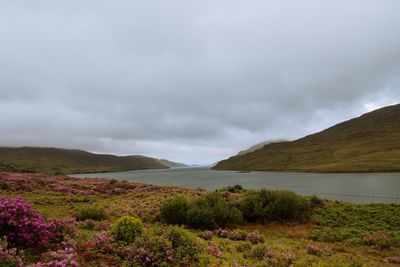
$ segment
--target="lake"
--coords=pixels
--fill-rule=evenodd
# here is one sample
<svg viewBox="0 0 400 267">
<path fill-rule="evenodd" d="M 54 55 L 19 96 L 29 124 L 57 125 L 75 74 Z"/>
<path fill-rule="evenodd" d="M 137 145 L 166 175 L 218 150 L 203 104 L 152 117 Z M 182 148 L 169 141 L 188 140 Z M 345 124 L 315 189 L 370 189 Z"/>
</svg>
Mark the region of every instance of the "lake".
<svg viewBox="0 0 400 267">
<path fill-rule="evenodd" d="M 302 195 L 310 195 L 314 194 L 320 197 L 335 200 L 342 200 L 357 203 L 400 203 L 400 173 L 309 173 L 287 172 L 256 172 L 242 173 L 234 171 L 218 171 L 212 170 L 206 167 L 189 167 L 185 168 L 177 168 L 157 170 L 139 170 L 123 172 L 80 174 L 75 174 L 70 176 L 77 177 L 101 177 L 127 180 L 131 182 L 148 183 L 148 184 L 174 186 L 189 188 L 203 188 L 207 190 L 213 190 L 231 185 L 239 184 L 246 188 L 256 189 L 263 188 L 291 190 Z"/>
</svg>

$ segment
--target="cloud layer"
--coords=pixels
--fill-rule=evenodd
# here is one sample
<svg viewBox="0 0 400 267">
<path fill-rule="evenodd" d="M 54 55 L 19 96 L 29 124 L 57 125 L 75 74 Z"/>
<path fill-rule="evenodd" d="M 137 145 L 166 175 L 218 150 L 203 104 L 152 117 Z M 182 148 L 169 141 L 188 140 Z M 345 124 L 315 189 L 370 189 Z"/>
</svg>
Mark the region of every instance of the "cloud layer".
<svg viewBox="0 0 400 267">
<path fill-rule="evenodd" d="M 126 0 L 112 1 L 49 1 L 6 1 L 0 10 L 0 120 L 0 145 L 26 145 L 66 147 L 121 154 L 141 154 L 191 163 L 209 163 L 231 155 L 242 149 L 261 141 L 278 138 L 294 139 L 373 109 L 400 101 L 400 1 L 388 0 L 282 1 L 130 1 Z"/>
</svg>

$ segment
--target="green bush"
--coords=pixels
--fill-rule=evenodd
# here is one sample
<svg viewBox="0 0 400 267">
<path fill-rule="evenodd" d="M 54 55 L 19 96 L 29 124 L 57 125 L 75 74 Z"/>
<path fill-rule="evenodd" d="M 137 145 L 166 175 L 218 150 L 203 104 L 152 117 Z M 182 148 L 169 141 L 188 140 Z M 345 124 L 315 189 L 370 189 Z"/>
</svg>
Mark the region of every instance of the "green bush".
<svg viewBox="0 0 400 267">
<path fill-rule="evenodd" d="M 213 192 L 202 196 L 192 202 L 189 207 L 186 218 L 187 220 L 187 224 L 191 227 L 205 229 L 213 229 L 230 225 L 234 225 L 240 223 L 242 220 L 242 216 L 240 210 L 230 206 L 229 204 L 220 194 Z"/>
<path fill-rule="evenodd" d="M 100 206 L 86 206 L 77 211 L 74 215 L 79 221 L 84 221 L 88 219 L 99 221 L 103 220 L 107 218 L 107 216 L 105 212 L 105 208 Z"/>
<path fill-rule="evenodd" d="M 4 181 L 0 181 L 0 190 L 6 190 L 10 189 L 10 185 L 8 183 Z"/>
<path fill-rule="evenodd" d="M 313 195 L 310 197 L 310 201 L 311 207 L 323 207 L 324 203 L 322 199 L 315 195 Z"/>
<path fill-rule="evenodd" d="M 134 245 L 134 250 L 135 254 L 130 260 L 141 266 L 191 266 L 197 263 L 203 250 L 200 240 L 189 231 L 177 226 L 171 226 L 169 227 L 155 228 L 145 233 L 140 237 L 137 240 Z"/>
<path fill-rule="evenodd" d="M 111 234 L 114 239 L 115 240 L 123 244 L 127 245 L 133 243 L 137 237 L 141 235 L 143 233 L 144 227 L 142 221 L 138 218 L 133 217 L 129 216 L 124 216 L 119 219 L 112 225 L 111 230 Z"/>
<path fill-rule="evenodd" d="M 249 221 L 258 221 L 266 223 L 274 221 L 290 221 L 297 220 L 301 221 L 307 219 L 309 206 L 310 206 L 306 199 L 290 191 L 272 191 L 264 189 L 258 191 L 248 191 L 241 201 L 240 206 L 244 218 Z"/>
<path fill-rule="evenodd" d="M 173 224 L 182 225 L 186 223 L 186 217 L 187 211 L 189 207 L 189 203 L 185 198 L 181 197 L 177 197 L 175 198 L 167 201 L 161 206 L 160 211 L 160 217 L 161 221 L 162 221 L 169 224 Z"/>
</svg>

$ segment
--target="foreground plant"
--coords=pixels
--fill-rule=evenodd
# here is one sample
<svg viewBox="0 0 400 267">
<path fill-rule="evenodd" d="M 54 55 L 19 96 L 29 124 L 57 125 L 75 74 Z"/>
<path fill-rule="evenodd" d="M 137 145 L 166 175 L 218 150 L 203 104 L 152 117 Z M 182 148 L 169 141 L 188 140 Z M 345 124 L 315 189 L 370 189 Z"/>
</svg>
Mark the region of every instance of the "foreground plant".
<svg viewBox="0 0 400 267">
<path fill-rule="evenodd" d="M 50 241 L 54 241 L 56 239 L 60 239 L 60 231 L 59 231 L 63 224 L 59 220 L 53 219 L 46 220 L 41 213 L 31 207 L 33 206 L 20 197 L 14 199 L 0 198 L 0 236 L 5 236 L 9 245 L 20 247 L 35 247 L 44 248 Z"/>
</svg>

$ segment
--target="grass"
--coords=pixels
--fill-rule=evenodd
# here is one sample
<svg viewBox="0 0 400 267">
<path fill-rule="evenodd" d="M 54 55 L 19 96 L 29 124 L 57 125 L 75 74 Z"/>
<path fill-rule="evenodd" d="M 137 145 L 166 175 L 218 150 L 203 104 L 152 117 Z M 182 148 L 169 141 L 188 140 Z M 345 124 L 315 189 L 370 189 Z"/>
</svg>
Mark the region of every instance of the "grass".
<svg viewBox="0 0 400 267">
<path fill-rule="evenodd" d="M 170 167 L 156 159 L 140 156 L 120 156 L 100 154 L 95 154 L 80 150 L 73 150 L 54 148 L 24 147 L 19 148 L 5 147 L 0 147 L 0 171 L 11 172 L 21 172 L 34 173 L 38 172 L 48 174 L 61 174 L 84 173 L 105 172 L 124 171 L 138 169 L 157 169 L 168 168 Z"/>
<path fill-rule="evenodd" d="M 211 240 L 200 240 L 206 249 L 202 252 L 199 266 L 235 266 L 235 262 L 242 266 L 284 266 L 289 257 L 293 257 L 293 266 L 397 266 L 383 262 L 385 258 L 400 254 L 400 248 L 397 246 L 378 248 L 362 242 L 351 242 L 357 233 L 363 233 L 358 236 L 360 240 L 366 234 L 381 230 L 394 234 L 400 229 L 400 206 L 383 204 L 365 205 L 325 201 L 325 206 L 316 209 L 311 220 L 307 223 L 290 222 L 248 223 L 236 228 L 226 228 L 227 231 L 241 230 L 248 233 L 256 231 L 264 235 L 265 244 L 254 245 L 247 241 L 237 241 L 218 237 L 214 234 Z M 64 218 L 71 216 L 88 207 L 103 207 L 106 215 L 102 221 L 83 221 L 78 223 L 78 258 L 82 266 L 122 266 L 122 262 L 118 255 L 103 253 L 92 250 L 89 245 L 94 234 L 108 228 L 123 216 L 136 216 L 144 222 L 146 230 L 163 227 L 159 220 L 160 205 L 176 196 L 181 196 L 193 200 L 204 194 L 205 191 L 137 184 L 120 181 L 115 182 L 105 179 L 80 179 L 61 176 L 52 177 L 36 174 L 8 174 L 0 173 L 0 181 L 8 183 L 8 188 L 0 191 L 0 197 L 11 197 L 21 196 L 30 202 L 37 209 L 48 217 Z M 230 192 L 228 188 L 219 192 L 230 199 L 239 199 L 245 194 L 246 190 Z M 261 249 L 263 245 L 267 250 L 269 256 L 261 259 L 252 258 L 251 254 Z M 311 255 L 307 248 L 310 244 L 325 250 L 321 255 Z M 346 231 L 353 233 L 344 239 L 336 239 L 338 232 L 342 233 Z M 209 247 L 215 247 L 221 252 L 221 256 L 216 256 L 209 252 Z M 326 233 L 329 238 L 315 238 L 317 231 Z M 204 231 L 197 229 L 189 229 L 196 236 L 200 236 Z"/>
<path fill-rule="evenodd" d="M 248 154 L 232 157 L 217 164 L 214 169 L 221 170 L 266 171 L 264 170 L 280 171 L 338 172 L 377 172 L 400 171 L 400 105 L 393 105 L 365 114 L 360 117 L 338 124 L 321 132 L 294 141 L 268 144 L 261 149 Z"/>
</svg>

